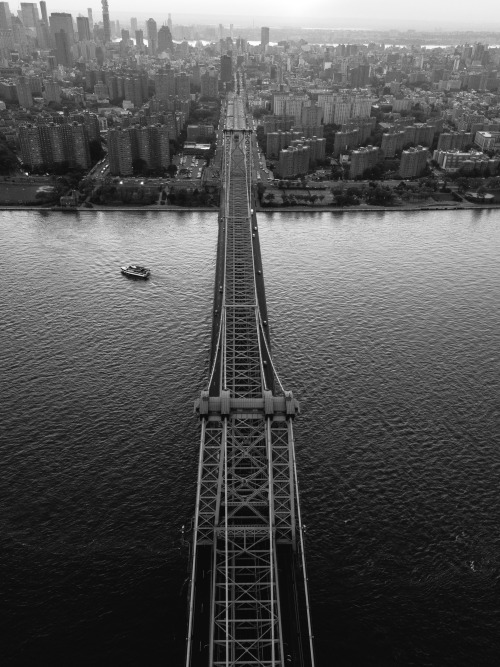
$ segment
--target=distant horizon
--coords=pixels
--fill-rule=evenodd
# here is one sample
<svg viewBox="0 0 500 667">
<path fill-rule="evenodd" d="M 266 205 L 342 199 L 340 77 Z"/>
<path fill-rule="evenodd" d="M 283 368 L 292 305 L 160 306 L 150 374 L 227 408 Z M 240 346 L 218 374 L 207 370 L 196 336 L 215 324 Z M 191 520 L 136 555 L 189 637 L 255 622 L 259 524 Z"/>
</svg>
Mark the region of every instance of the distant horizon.
<svg viewBox="0 0 500 667">
<path fill-rule="evenodd" d="M 194 10 L 190 12 L 178 12 L 166 9 L 164 4 L 153 3 L 141 6 L 139 12 L 132 0 L 123 0 L 115 4 L 115 0 L 109 0 L 110 20 L 129 21 L 133 16 L 143 21 L 151 17 L 156 20 L 165 19 L 171 14 L 174 25 L 217 25 L 221 23 L 226 27 L 233 22 L 235 29 L 268 26 L 272 29 L 295 28 L 326 30 L 396 30 L 401 31 L 414 30 L 430 32 L 500 32 L 500 17 L 493 0 L 482 0 L 475 8 L 474 17 L 470 17 L 470 10 L 451 3 L 442 3 L 438 5 L 430 0 L 421 0 L 418 9 L 410 8 L 391 0 L 375 5 L 367 0 L 359 0 L 357 7 L 359 14 L 355 17 L 343 14 L 340 8 L 328 0 L 311 0 L 306 8 L 295 0 L 276 0 L 272 6 L 272 13 L 268 13 L 270 5 L 262 0 L 254 0 L 255 13 L 251 15 L 227 12 L 228 3 L 217 0 L 212 4 L 213 9 L 207 12 L 206 5 L 196 2 L 190 3 Z M 48 14 L 59 11 L 69 12 L 75 16 L 79 14 L 86 15 L 89 5 L 97 22 L 102 19 L 102 2 L 66 0 L 62 8 L 57 1 L 47 0 Z M 13 13 L 18 10 L 12 1 L 10 6 Z M 194 11 L 199 3 L 200 12 Z M 281 6 L 284 11 L 277 15 Z M 497 18 L 492 22 L 491 17 Z"/>
</svg>

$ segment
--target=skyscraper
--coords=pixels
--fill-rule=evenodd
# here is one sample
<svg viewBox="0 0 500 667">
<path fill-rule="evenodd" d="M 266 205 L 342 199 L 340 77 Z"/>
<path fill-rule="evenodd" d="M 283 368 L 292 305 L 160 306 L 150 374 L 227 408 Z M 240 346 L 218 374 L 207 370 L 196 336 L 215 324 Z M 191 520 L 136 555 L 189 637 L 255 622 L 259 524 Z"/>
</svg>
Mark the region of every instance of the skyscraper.
<svg viewBox="0 0 500 667">
<path fill-rule="evenodd" d="M 173 42 L 171 33 L 169 27 L 164 25 L 160 29 L 157 36 L 158 42 L 157 44 L 159 53 L 165 52 L 173 50 Z"/>
<path fill-rule="evenodd" d="M 11 20 L 12 27 L 13 39 L 15 45 L 20 54 L 27 55 L 29 51 L 29 44 L 26 30 L 21 20 L 17 17 L 13 16 Z"/>
<path fill-rule="evenodd" d="M 158 40 L 157 25 L 155 19 L 149 18 L 146 23 L 149 53 L 156 56 L 157 50 Z"/>
<path fill-rule="evenodd" d="M 21 10 L 21 14 L 23 23 L 26 28 L 36 28 L 39 22 L 38 6 L 34 3 L 20 3 Z"/>
<path fill-rule="evenodd" d="M 93 22 L 92 9 L 88 7 L 87 12 L 89 21 L 89 25 L 91 33 L 93 32 L 94 25 Z"/>
<path fill-rule="evenodd" d="M 68 13 L 51 13 L 49 18 L 51 31 L 55 40 L 55 34 L 62 30 L 66 33 L 68 38 L 68 42 L 71 47 L 75 40 L 73 24 L 72 15 Z"/>
<path fill-rule="evenodd" d="M 109 43 L 111 40 L 111 32 L 109 15 L 108 0 L 102 0 L 103 27 L 104 29 L 104 39 L 105 43 Z"/>
<path fill-rule="evenodd" d="M 0 30 L 9 30 L 12 26 L 11 15 L 9 6 L 7 2 L 0 2 Z"/>
<path fill-rule="evenodd" d="M 269 43 L 269 27 L 261 27 L 261 46 L 265 47 L 270 44 Z"/>
<path fill-rule="evenodd" d="M 56 47 L 56 55 L 58 64 L 69 68 L 73 67 L 73 58 L 71 50 L 71 44 L 68 38 L 67 32 L 61 29 L 54 34 L 55 43 Z"/>
<path fill-rule="evenodd" d="M 45 0 L 41 0 L 39 4 L 40 4 L 42 19 L 47 27 L 49 24 L 47 12 L 46 4 Z"/>
<path fill-rule="evenodd" d="M 89 20 L 87 17 L 78 16 L 77 19 L 78 41 L 90 41 L 91 39 Z"/>
<path fill-rule="evenodd" d="M 167 24 L 170 31 L 172 33 L 173 24 L 172 23 L 171 15 L 169 12 L 168 17 Z"/>
<path fill-rule="evenodd" d="M 135 33 L 138 29 L 138 25 L 137 18 L 133 17 L 130 20 L 130 29 L 132 34 L 136 34 Z"/>
<path fill-rule="evenodd" d="M 141 50 L 142 49 L 144 48 L 144 44 L 143 39 L 144 35 L 142 30 L 136 30 L 135 34 L 136 44 L 137 48 Z"/>
</svg>

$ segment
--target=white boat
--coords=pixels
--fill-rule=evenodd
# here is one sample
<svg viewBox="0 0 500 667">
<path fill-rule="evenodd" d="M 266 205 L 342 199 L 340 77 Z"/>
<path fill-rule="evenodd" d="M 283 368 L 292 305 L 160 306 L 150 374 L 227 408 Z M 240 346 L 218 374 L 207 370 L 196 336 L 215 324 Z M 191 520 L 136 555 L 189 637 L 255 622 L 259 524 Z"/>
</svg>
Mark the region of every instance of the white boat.
<svg viewBox="0 0 500 667">
<path fill-rule="evenodd" d="M 149 278 L 150 274 L 150 269 L 136 265 L 130 265 L 128 266 L 122 266 L 121 269 L 122 274 L 130 277 L 134 277 L 138 278 L 145 279 Z"/>
</svg>

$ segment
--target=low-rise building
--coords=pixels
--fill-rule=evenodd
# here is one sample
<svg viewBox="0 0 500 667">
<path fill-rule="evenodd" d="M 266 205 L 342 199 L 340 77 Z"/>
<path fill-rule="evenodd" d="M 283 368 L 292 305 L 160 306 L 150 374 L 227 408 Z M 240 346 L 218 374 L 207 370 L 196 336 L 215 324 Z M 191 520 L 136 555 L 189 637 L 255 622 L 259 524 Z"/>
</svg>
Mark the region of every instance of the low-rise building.
<svg viewBox="0 0 500 667">
<path fill-rule="evenodd" d="M 500 158 L 491 159 L 482 152 L 473 150 L 466 152 L 455 150 L 446 151 L 440 150 L 435 150 L 433 156 L 433 158 L 438 164 L 443 171 L 454 173 L 460 169 L 471 172 L 476 168 L 482 172 L 494 173 L 497 165 L 500 163 Z"/>
<path fill-rule="evenodd" d="M 203 139 L 210 139 L 214 137 L 215 133 L 214 126 L 211 124 L 201 124 L 197 125 L 187 125 L 187 141 L 196 141 L 198 138 Z"/>
<path fill-rule="evenodd" d="M 483 151 L 492 150 L 500 150 L 500 132 L 491 132 L 482 130 L 475 133 L 474 143 Z"/>
</svg>

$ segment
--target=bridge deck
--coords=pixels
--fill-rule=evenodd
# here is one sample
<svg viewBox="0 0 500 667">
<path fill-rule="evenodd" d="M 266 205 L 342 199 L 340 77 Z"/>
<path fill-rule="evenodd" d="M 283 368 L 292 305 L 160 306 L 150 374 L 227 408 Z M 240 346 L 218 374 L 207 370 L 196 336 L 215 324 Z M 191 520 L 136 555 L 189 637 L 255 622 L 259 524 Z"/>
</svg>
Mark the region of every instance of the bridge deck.
<svg viewBox="0 0 500 667">
<path fill-rule="evenodd" d="M 313 658 L 296 476 L 292 421 L 299 408 L 290 391 L 275 395 L 275 380 L 271 355 L 256 215 L 252 206 L 252 133 L 247 123 L 243 96 L 233 95 L 227 101 L 224 140 L 223 188 L 220 214 L 210 379 L 196 406 L 202 426 L 193 549 L 187 665 L 284 667 L 290 665 L 313 666 Z"/>
</svg>

